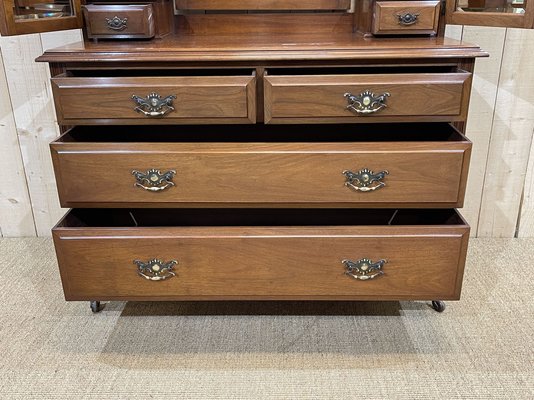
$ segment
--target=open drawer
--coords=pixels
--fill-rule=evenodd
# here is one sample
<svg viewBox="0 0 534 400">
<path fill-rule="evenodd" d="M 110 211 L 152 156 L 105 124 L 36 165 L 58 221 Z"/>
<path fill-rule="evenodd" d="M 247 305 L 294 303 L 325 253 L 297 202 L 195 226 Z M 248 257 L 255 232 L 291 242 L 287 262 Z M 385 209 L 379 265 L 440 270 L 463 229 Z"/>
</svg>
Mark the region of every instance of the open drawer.
<svg viewBox="0 0 534 400">
<path fill-rule="evenodd" d="M 233 70 L 125 70 L 71 71 L 69 76 L 61 75 L 51 79 L 57 115 L 59 124 L 70 125 L 114 124 L 172 124 L 189 123 L 202 124 L 225 123 L 254 123 L 256 119 L 256 83 L 255 73 L 250 70 Z"/>
<path fill-rule="evenodd" d="M 468 239 L 469 227 L 455 210 L 428 210 L 358 209 L 353 210 L 259 209 L 74 209 L 52 230 L 66 300 L 210 300 L 227 299 L 284 300 L 288 299 L 373 300 L 401 299 L 424 300 L 439 299 L 448 300 L 459 299 Z"/>
<path fill-rule="evenodd" d="M 329 125 L 302 126 L 297 130 L 291 125 L 240 125 L 160 127 L 75 127 L 51 144 L 52 155 L 61 203 L 63 207 L 166 207 L 247 206 L 380 207 L 461 207 L 463 200 L 472 143 L 447 123 L 427 124 Z"/>
<path fill-rule="evenodd" d="M 306 122 L 321 123 L 344 122 L 354 123 L 373 122 L 424 121 L 453 121 L 465 119 L 467 114 L 472 74 L 449 67 L 345 68 L 301 68 L 297 69 L 283 68 L 271 68 L 265 74 L 264 83 L 265 123 L 301 123 Z"/>
</svg>

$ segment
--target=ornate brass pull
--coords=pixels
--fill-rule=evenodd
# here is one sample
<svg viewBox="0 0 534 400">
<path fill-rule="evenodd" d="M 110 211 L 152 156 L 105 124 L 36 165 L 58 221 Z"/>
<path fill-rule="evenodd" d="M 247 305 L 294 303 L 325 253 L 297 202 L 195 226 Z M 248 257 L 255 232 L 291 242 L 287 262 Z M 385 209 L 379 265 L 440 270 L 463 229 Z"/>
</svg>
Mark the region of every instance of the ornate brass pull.
<svg viewBox="0 0 534 400">
<path fill-rule="evenodd" d="M 123 18 L 117 17 L 119 16 L 115 16 L 112 18 L 106 18 L 107 25 L 109 29 L 117 31 L 121 31 L 127 28 L 127 23 L 128 19 L 127 17 Z"/>
<path fill-rule="evenodd" d="M 387 262 L 388 260 L 382 259 L 374 263 L 369 259 L 364 258 L 355 262 L 348 260 L 343 260 L 342 262 L 345 266 L 345 274 L 355 279 L 360 280 L 368 280 L 373 279 L 384 274 L 382 268 Z"/>
<path fill-rule="evenodd" d="M 155 192 L 161 191 L 176 185 L 172 181 L 172 180 L 176 173 L 176 171 L 172 170 L 162 173 L 158 170 L 154 169 L 150 169 L 145 173 L 135 170 L 131 171 L 137 181 L 134 185 L 148 191 Z"/>
<path fill-rule="evenodd" d="M 173 100 L 177 99 L 176 95 L 170 95 L 164 98 L 154 92 L 150 93 L 145 99 L 136 95 L 132 95 L 132 99 L 136 102 L 137 106 L 134 110 L 139 113 L 141 113 L 148 117 L 154 118 L 155 117 L 161 117 L 175 110 L 173 106 Z"/>
<path fill-rule="evenodd" d="M 387 107 L 386 101 L 387 97 L 391 97 L 390 93 L 386 92 L 380 95 L 376 95 L 369 90 L 367 90 L 356 96 L 350 93 L 345 93 L 343 97 L 347 98 L 348 104 L 346 109 L 356 114 L 365 115 L 375 113 Z"/>
<path fill-rule="evenodd" d="M 398 23 L 401 25 L 405 26 L 409 26 L 414 24 L 418 22 L 418 20 L 419 14 L 417 14 L 408 12 L 402 14 L 400 13 L 396 14 L 398 18 Z"/>
<path fill-rule="evenodd" d="M 178 263 L 174 259 L 166 263 L 158 259 L 153 259 L 145 263 L 139 260 L 135 260 L 132 262 L 138 266 L 138 275 L 148 280 L 155 281 L 159 281 L 168 279 L 177 275 L 173 272 L 174 266 Z"/>
<path fill-rule="evenodd" d="M 346 186 L 356 191 L 366 192 L 375 191 L 387 185 L 381 181 L 390 173 L 386 170 L 376 173 L 366 168 L 355 173 L 351 171 L 347 170 L 343 171 L 343 174 L 346 178 L 345 186 Z M 374 183 L 378 183 L 375 186 L 369 186 Z"/>
</svg>

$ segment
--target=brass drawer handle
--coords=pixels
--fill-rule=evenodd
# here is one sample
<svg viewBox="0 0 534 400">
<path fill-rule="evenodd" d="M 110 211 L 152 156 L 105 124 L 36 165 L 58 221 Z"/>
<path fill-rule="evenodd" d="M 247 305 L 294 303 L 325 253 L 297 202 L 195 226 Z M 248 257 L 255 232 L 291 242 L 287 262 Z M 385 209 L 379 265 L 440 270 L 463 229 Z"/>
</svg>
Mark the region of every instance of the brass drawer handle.
<svg viewBox="0 0 534 400">
<path fill-rule="evenodd" d="M 384 258 L 374 263 L 370 259 L 364 258 L 355 262 L 348 260 L 343 260 L 342 262 L 345 266 L 345 274 L 355 279 L 360 280 L 368 280 L 373 279 L 384 274 L 382 267 L 388 262 Z"/>
<path fill-rule="evenodd" d="M 148 191 L 155 192 L 161 191 L 176 185 L 172 181 L 172 180 L 176 173 L 176 171 L 172 170 L 162 173 L 158 170 L 154 169 L 150 169 L 145 173 L 135 170 L 131 171 L 137 181 L 134 185 Z"/>
<path fill-rule="evenodd" d="M 418 18 L 420 14 L 417 14 L 408 12 L 406 13 L 399 13 L 395 14 L 397 15 L 399 25 L 405 26 L 409 26 L 414 24 L 418 22 Z"/>
<path fill-rule="evenodd" d="M 345 186 L 346 186 L 356 191 L 364 192 L 375 191 L 387 185 L 381 181 L 390 173 L 386 170 L 376 173 L 366 168 L 355 173 L 351 171 L 347 170 L 343 171 L 343 174 L 346 178 Z M 378 183 L 375 185 L 370 187 L 373 183 Z"/>
<path fill-rule="evenodd" d="M 115 16 L 112 18 L 106 18 L 105 17 L 108 28 L 115 31 L 121 31 L 127 28 L 127 23 L 128 19 L 127 17 L 123 18 L 117 17 L 119 16 Z"/>
<path fill-rule="evenodd" d="M 179 262 L 172 260 L 166 263 L 158 259 L 153 259 L 145 263 L 139 260 L 135 260 L 132 262 L 138 266 L 138 275 L 148 280 L 155 281 L 159 281 L 168 279 L 177 275 L 173 272 L 174 266 Z"/>
<path fill-rule="evenodd" d="M 173 101 L 178 97 L 175 95 L 170 95 L 164 98 L 163 98 L 158 94 L 156 92 L 151 93 L 145 98 L 135 95 L 131 96 L 137 105 L 137 106 L 134 110 L 139 113 L 143 114 L 148 117 L 154 118 L 157 117 L 161 117 L 175 110 L 173 106 Z"/>
<path fill-rule="evenodd" d="M 348 102 L 346 109 L 356 114 L 365 115 L 375 113 L 387 107 L 386 101 L 387 97 L 391 97 L 390 93 L 386 92 L 380 95 L 376 95 L 369 90 L 367 90 L 356 96 L 350 93 L 345 93 L 344 96 Z"/>
</svg>

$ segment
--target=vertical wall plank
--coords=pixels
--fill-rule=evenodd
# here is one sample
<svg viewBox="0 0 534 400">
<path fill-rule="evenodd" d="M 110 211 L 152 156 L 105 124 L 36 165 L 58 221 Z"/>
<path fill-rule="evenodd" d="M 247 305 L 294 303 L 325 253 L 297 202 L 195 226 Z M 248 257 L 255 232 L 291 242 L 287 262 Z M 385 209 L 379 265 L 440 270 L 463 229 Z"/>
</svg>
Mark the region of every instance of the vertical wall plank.
<svg viewBox="0 0 534 400">
<path fill-rule="evenodd" d="M 519 220 L 517 236 L 520 237 L 534 237 L 534 139 L 531 144 L 529 155 L 529 160 L 526 173 L 526 176 L 520 215 Z"/>
<path fill-rule="evenodd" d="M 43 51 L 68 44 L 78 42 L 83 40 L 83 36 L 80 29 L 62 31 L 42 33 L 41 35 L 42 49 Z"/>
<path fill-rule="evenodd" d="M 452 39 L 461 40 L 464 27 L 461 25 L 446 25 L 445 29 L 444 36 Z"/>
<path fill-rule="evenodd" d="M 34 61 L 42 52 L 41 42 L 39 34 L 11 37 L 2 37 L 0 43 L 3 52 L 12 105 L 18 133 L 34 215 L 37 234 L 41 236 L 49 235 L 49 229 L 62 214 L 59 206 L 49 152 L 48 143 L 56 137 L 59 132 L 54 120 L 51 92 L 48 88 L 47 66 Z"/>
<path fill-rule="evenodd" d="M 482 206 L 479 221 L 478 236 L 487 237 L 514 237 L 517 223 L 534 127 L 534 57 L 534 30 L 508 29 L 506 37 L 492 132 L 483 192 Z"/>
<path fill-rule="evenodd" d="M 476 236 L 477 232 L 487 160 L 492 129 L 501 65 L 506 33 L 506 28 L 479 27 L 465 26 L 463 32 L 462 40 L 468 42 L 477 44 L 491 55 L 487 58 L 480 58 L 476 60 L 467 125 L 466 134 L 473 143 L 472 155 L 464 207 L 461 212 L 472 227 L 472 235 Z"/>
<path fill-rule="evenodd" d="M 2 53 L 0 48 L 0 162 L 0 167 L 2 184 L 0 186 L 0 232 L 2 236 L 36 236 L 35 228 L 30 200 L 16 128 L 12 110 L 3 60 Z"/>
</svg>

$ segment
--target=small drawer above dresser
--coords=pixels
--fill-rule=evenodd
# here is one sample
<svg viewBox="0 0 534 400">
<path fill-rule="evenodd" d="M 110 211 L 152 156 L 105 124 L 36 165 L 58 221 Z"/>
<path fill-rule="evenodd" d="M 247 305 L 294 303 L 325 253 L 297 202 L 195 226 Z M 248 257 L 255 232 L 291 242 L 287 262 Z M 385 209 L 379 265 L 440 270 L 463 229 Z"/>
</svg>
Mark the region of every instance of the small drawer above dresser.
<svg viewBox="0 0 534 400">
<path fill-rule="evenodd" d="M 416 1 L 376 1 L 374 4 L 374 13 L 373 18 L 372 33 L 376 35 L 436 35 L 438 30 L 440 11 L 440 1 L 430 1 L 426 0 Z"/>
<path fill-rule="evenodd" d="M 189 123 L 202 124 L 225 123 L 254 123 L 256 119 L 256 80 L 254 71 L 232 70 L 144 70 L 115 70 L 111 71 L 78 71 L 70 72 L 75 76 L 58 76 L 51 79 L 59 124 L 68 125 L 119 124 L 174 124 Z"/>
<path fill-rule="evenodd" d="M 331 125 L 305 125 L 296 131 L 293 125 L 218 125 L 207 128 L 199 126 L 151 126 L 75 127 L 51 144 L 52 155 L 61 203 L 63 207 L 182 207 L 231 206 L 262 207 L 300 207 L 460 207 L 463 203 L 471 146 L 471 142 L 447 123 L 426 123 L 398 124 Z"/>
<path fill-rule="evenodd" d="M 196 300 L 287 300 L 292 299 L 313 300 L 400 300 L 459 299 L 469 232 L 469 227 L 454 210 L 384 210 L 228 209 L 183 210 L 167 209 L 74 209 L 52 230 L 66 300 Z"/>
<path fill-rule="evenodd" d="M 445 67 L 425 68 L 399 67 L 395 69 L 387 68 L 369 68 L 353 69 L 349 68 L 293 69 L 269 69 L 264 77 L 265 107 L 265 123 L 321 123 L 344 122 L 352 123 L 373 122 L 428 121 L 454 121 L 464 119 L 467 113 L 472 75 L 471 73 Z"/>
<path fill-rule="evenodd" d="M 135 39 L 151 38 L 155 36 L 154 12 L 151 4 L 88 4 L 82 7 L 86 24 L 88 38 L 96 39 L 101 38 L 128 39 Z"/>
</svg>

